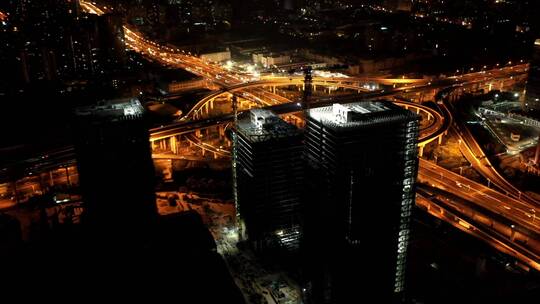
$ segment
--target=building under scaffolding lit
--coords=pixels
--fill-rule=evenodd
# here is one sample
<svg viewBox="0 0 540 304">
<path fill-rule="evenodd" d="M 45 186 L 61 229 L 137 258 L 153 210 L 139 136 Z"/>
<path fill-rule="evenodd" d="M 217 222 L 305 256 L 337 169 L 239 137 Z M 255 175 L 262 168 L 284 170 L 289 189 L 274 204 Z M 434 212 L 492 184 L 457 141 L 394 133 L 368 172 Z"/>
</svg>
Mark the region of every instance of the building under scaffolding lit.
<svg viewBox="0 0 540 304">
<path fill-rule="evenodd" d="M 300 197 L 303 176 L 302 157 L 302 133 L 294 126 L 287 123 L 270 111 L 258 109 L 249 111 L 249 116 L 238 120 L 235 130 L 236 141 L 233 158 L 235 162 L 234 166 L 236 173 L 236 196 L 238 212 L 243 223 L 249 240 L 257 250 L 262 250 L 272 247 L 284 247 L 290 250 L 297 249 L 301 232 L 299 219 Z"/>
<path fill-rule="evenodd" d="M 379 303 L 392 303 L 391 298 L 400 298 L 404 288 L 404 277 L 408 244 L 410 215 L 414 204 L 415 192 L 414 186 L 418 168 L 417 151 L 419 116 L 389 102 L 365 102 L 342 104 L 308 110 L 305 143 L 306 148 L 308 197 L 306 201 L 307 217 L 304 232 L 309 248 L 312 281 L 310 291 L 317 303 L 336 303 L 369 302 L 375 297 Z"/>
</svg>

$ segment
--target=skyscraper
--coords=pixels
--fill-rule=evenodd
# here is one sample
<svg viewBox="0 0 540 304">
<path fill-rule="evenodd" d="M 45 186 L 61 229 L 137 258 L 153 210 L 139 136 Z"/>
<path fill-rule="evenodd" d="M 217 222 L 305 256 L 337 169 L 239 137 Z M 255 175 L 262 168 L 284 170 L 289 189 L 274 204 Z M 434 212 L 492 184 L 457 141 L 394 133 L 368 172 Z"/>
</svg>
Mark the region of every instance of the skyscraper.
<svg viewBox="0 0 540 304">
<path fill-rule="evenodd" d="M 87 211 L 86 218 L 92 226 L 111 234 L 120 233 L 129 239 L 130 235 L 136 239 L 138 233 L 149 228 L 147 224 L 151 223 L 157 214 L 156 210 L 153 183 L 154 173 L 149 140 L 148 127 L 144 118 L 144 109 L 137 98 L 103 101 L 96 105 L 79 108 L 76 112 L 75 123 L 76 152 L 82 193 Z"/>
<path fill-rule="evenodd" d="M 302 165 L 302 134 L 296 127 L 287 123 L 271 112 L 267 110 L 256 109 L 249 112 L 249 117 L 239 120 L 235 129 L 237 140 L 235 151 L 236 188 L 237 205 L 249 239 L 256 249 L 261 250 L 272 247 L 284 247 L 288 249 L 294 249 L 298 247 L 300 232 L 300 196 L 303 176 Z"/>
<path fill-rule="evenodd" d="M 86 16 L 77 21 L 77 26 L 70 30 L 69 41 L 70 59 L 74 76 L 83 77 L 94 76 L 103 77 L 104 74 L 110 73 L 119 68 L 125 59 L 125 46 L 123 40 L 123 34 L 122 20 L 119 15 L 111 14 L 100 16 L 94 15 Z"/>
<path fill-rule="evenodd" d="M 536 39 L 534 47 L 534 52 L 532 60 L 530 64 L 529 76 L 526 87 L 526 93 L 524 110 L 536 116 L 537 118 L 540 117 L 540 39 Z"/>
<path fill-rule="evenodd" d="M 309 248 L 311 286 L 307 286 L 315 303 L 334 303 L 369 302 L 374 299 L 381 303 L 388 303 L 399 298 L 404 290 L 404 277 L 409 231 L 409 222 L 415 196 L 414 186 L 418 165 L 417 156 L 418 116 L 389 102 L 357 102 L 344 105 L 336 105 L 308 110 L 306 133 L 306 155 L 309 173 L 306 207 L 309 211 L 306 226 L 306 239 Z"/>
</svg>

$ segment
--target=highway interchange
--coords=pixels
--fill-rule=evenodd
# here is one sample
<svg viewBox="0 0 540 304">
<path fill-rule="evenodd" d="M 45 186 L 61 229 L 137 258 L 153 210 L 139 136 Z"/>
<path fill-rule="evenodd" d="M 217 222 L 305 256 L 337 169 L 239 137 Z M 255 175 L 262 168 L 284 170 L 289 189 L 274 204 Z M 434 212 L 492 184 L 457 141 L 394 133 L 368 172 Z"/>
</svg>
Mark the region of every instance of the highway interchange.
<svg viewBox="0 0 540 304">
<path fill-rule="evenodd" d="M 540 204 L 537 200 L 522 192 L 505 179 L 490 163 L 482 149 L 466 126 L 452 117 L 452 103 L 445 95 L 438 99 L 440 110 L 430 114 L 434 118 L 428 130 L 423 132 L 419 142 L 424 145 L 448 133 L 459 138 L 461 151 L 474 168 L 502 192 L 482 185 L 421 158 L 419 166 L 419 181 L 456 195 L 476 205 L 480 209 L 499 214 L 508 220 L 512 229 L 520 229 L 538 242 L 540 231 L 540 220 L 536 218 L 536 212 L 539 208 Z M 302 112 L 302 104 L 268 91 L 262 87 L 277 86 L 303 85 L 303 79 L 299 77 L 272 75 L 250 75 L 235 73 L 215 63 L 208 62 L 174 47 L 161 45 L 149 40 L 128 25 L 124 27 L 126 45 L 149 59 L 171 67 L 186 69 L 209 80 L 221 88 L 200 101 L 180 121 L 150 130 L 152 140 L 158 140 L 229 122 L 233 120 L 233 114 L 194 118 L 196 113 L 217 96 L 239 92 L 243 98 L 262 107 L 266 107 L 280 114 Z M 381 79 L 359 78 L 314 78 L 314 84 L 324 86 L 335 86 L 357 90 L 358 94 L 346 96 L 320 98 L 312 101 L 312 106 L 319 106 L 362 99 L 389 98 L 416 92 L 445 91 L 451 93 L 463 90 L 467 87 L 484 85 L 499 80 L 509 79 L 527 72 L 528 64 L 516 64 L 509 63 L 459 75 L 455 75 L 433 79 Z M 529 266 L 540 270 L 540 248 L 534 245 L 526 260 L 519 254 L 514 255 Z M 107 7 L 100 8 L 91 2 L 81 1 L 81 7 L 89 13 L 103 14 L 109 11 Z M 393 89 L 369 91 L 361 85 L 367 82 L 377 82 L 383 84 L 396 84 Z M 57 158 L 64 159 L 72 157 L 73 150 L 68 148 Z M 424 107 L 427 112 L 435 110 L 421 105 L 401 102 L 401 106 Z M 511 248 L 513 240 L 507 240 L 505 246 Z M 425 203 L 426 197 L 419 195 L 420 199 Z"/>
</svg>

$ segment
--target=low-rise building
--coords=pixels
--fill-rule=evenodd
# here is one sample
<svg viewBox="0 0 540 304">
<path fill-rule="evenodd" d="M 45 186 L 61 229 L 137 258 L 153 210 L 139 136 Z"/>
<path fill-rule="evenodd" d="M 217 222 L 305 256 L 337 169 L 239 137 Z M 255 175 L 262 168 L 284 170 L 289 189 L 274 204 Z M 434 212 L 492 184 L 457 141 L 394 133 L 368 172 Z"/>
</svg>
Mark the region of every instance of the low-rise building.
<svg viewBox="0 0 540 304">
<path fill-rule="evenodd" d="M 260 64 L 265 67 L 269 67 L 278 65 L 287 64 L 291 62 L 291 58 L 290 55 L 283 53 L 255 53 L 253 54 L 252 55 L 253 63 L 256 64 Z"/>
<path fill-rule="evenodd" d="M 198 90 L 208 88 L 209 83 L 205 78 L 195 75 L 186 71 L 175 69 L 170 69 L 165 71 L 161 72 L 158 78 L 158 89 L 160 93 L 165 95 L 182 93 L 183 92 Z"/>
<path fill-rule="evenodd" d="M 215 62 L 222 62 L 226 61 L 231 60 L 231 53 L 229 49 L 228 48 L 222 51 L 206 52 L 200 54 L 200 58 L 206 61 Z"/>
</svg>

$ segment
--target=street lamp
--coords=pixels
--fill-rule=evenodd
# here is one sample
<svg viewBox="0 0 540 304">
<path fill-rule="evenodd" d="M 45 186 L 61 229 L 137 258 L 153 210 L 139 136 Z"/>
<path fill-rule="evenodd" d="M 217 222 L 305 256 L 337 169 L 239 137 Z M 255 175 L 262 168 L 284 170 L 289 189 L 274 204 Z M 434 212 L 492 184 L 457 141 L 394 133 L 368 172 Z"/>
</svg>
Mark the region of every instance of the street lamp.
<svg viewBox="0 0 540 304">
<path fill-rule="evenodd" d="M 512 243 L 515 239 L 515 225 L 513 224 L 510 225 L 511 231 L 511 236 L 510 236 Z"/>
</svg>

